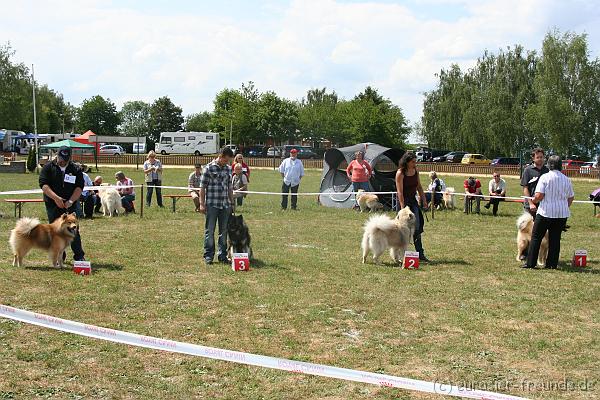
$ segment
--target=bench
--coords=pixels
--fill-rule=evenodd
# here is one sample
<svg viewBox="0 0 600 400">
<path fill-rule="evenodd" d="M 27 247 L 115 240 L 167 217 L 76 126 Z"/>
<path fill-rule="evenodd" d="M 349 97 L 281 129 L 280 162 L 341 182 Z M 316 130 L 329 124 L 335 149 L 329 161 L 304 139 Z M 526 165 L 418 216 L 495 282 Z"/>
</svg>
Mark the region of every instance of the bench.
<svg viewBox="0 0 600 400">
<path fill-rule="evenodd" d="M 191 195 L 189 194 L 183 194 L 177 195 L 168 194 L 161 196 L 165 198 L 170 198 L 172 201 L 172 212 L 175 213 L 176 211 L 176 205 L 177 201 L 181 198 L 191 198 Z"/>
<path fill-rule="evenodd" d="M 4 200 L 5 202 L 14 203 L 15 207 L 14 215 L 17 217 L 17 209 L 18 211 L 18 218 L 21 218 L 23 204 L 28 203 L 42 203 L 45 201 L 42 199 L 38 198 L 36 199 L 6 199 Z"/>
</svg>

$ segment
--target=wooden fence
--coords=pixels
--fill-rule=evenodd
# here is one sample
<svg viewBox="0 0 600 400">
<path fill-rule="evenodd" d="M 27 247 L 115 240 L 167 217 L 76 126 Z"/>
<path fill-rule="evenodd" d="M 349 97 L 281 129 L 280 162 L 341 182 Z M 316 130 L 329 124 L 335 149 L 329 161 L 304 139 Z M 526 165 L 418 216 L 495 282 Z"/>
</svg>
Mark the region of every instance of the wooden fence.
<svg viewBox="0 0 600 400">
<path fill-rule="evenodd" d="M 520 167 L 512 165 L 500 166 L 499 167 L 486 165 L 469 165 L 457 163 L 441 163 L 419 162 L 418 167 L 419 171 L 423 174 L 433 170 L 440 174 L 448 173 L 463 174 L 466 178 L 470 175 L 487 175 L 491 176 L 494 171 L 498 171 L 501 175 L 516 176 L 520 176 Z M 212 161 L 215 156 L 173 155 L 157 155 L 157 158 L 166 166 L 172 165 L 192 167 L 195 163 L 200 163 L 204 165 Z M 125 154 L 117 156 L 107 155 L 98 155 L 98 164 L 129 165 L 143 164 L 146 159 L 146 155 Z M 245 157 L 244 161 L 251 167 L 278 168 L 281 162 L 281 158 L 263 158 Z M 598 177 L 598 170 L 593 168 L 589 174 L 581 174 L 579 168 L 562 171 L 569 177 L 586 178 L 594 179 Z M 305 168 L 318 169 L 323 169 L 323 159 L 303 159 L 302 161 Z M 95 164 L 95 157 L 88 155 L 73 155 L 74 160 L 84 163 L 91 166 Z M 345 167 L 347 163 L 343 163 L 340 168 Z M 385 170 L 389 170 L 386 165 Z"/>
</svg>

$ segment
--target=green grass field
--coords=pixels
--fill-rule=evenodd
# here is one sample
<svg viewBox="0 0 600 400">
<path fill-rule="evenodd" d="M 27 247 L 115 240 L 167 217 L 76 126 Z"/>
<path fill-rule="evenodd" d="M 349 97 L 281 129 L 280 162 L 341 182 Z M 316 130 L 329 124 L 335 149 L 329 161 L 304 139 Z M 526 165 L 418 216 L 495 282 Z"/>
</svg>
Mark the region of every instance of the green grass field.
<svg viewBox="0 0 600 400">
<path fill-rule="evenodd" d="M 424 245 L 433 262 L 416 271 L 395 268 L 386 253 L 383 265 L 361 264 L 360 240 L 367 215 L 350 210 L 318 207 L 315 197 L 300 197 L 299 211 L 279 211 L 279 197 L 250 195 L 241 209 L 250 227 L 255 255 L 261 264 L 247 273 L 235 273 L 226 265 L 205 266 L 202 260 L 203 217 L 193 211 L 191 200 L 181 199 L 175 215 L 169 207 L 145 209 L 143 218 L 132 216 L 81 221 L 82 242 L 95 271 L 91 276 L 80 277 L 68 270 L 48 269 L 46 254 L 36 250 L 26 257 L 24 270 L 11 267 L 12 257 L 7 241 L 14 222 L 12 204 L 0 204 L 0 303 L 104 327 L 199 344 L 406 377 L 464 385 L 538 399 L 594 399 L 600 397 L 600 252 L 599 235 L 600 219 L 592 218 L 591 205 L 574 205 L 570 231 L 563 235 L 560 270 L 521 270 L 516 260 L 516 219 L 521 211 L 520 205 L 503 203 L 496 219 L 485 208 L 482 215 L 464 215 L 460 210 L 437 212 L 425 227 Z M 114 344 L 0 319 L 0 398 L 106 398 L 341 399 L 437 399 L 442 397 L 270 370 Z M 279 191 L 279 174 L 269 170 L 253 170 L 250 190 Z M 0 191 L 37 188 L 37 175 L 0 175 Z M 574 249 L 588 249 L 591 266 L 581 270 L 567 267 Z M 189 170 L 166 170 L 163 185 L 185 185 Z M 308 171 L 300 191 L 318 191 L 321 171 Z M 575 182 L 576 199 L 585 200 L 597 182 Z M 43 204 L 26 204 L 23 215 L 44 218 Z M 463 177 L 442 176 L 449 185 L 460 189 Z M 507 178 L 510 195 L 518 195 L 518 180 Z M 137 183 L 142 182 L 142 173 L 131 168 L 125 171 Z M 566 380 L 587 390 L 555 387 Z M 116 169 L 102 168 L 100 173 L 110 182 Z M 143 198 L 138 190 L 137 210 Z"/>
</svg>

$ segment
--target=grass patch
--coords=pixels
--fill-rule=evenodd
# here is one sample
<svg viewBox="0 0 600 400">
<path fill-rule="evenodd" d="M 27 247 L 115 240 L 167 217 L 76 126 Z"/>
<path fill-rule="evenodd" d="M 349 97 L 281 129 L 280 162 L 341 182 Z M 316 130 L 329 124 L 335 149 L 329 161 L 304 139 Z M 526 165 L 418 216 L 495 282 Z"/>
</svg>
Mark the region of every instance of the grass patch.
<svg viewBox="0 0 600 400">
<path fill-rule="evenodd" d="M 80 222 L 84 248 L 95 272 L 87 277 L 47 268 L 46 254 L 35 250 L 25 259 L 26 269 L 14 269 L 7 239 L 14 222 L 12 205 L 1 202 L 0 245 L 0 303 L 105 327 L 205 345 L 416 378 L 463 384 L 539 399 L 599 398 L 600 342 L 600 272 L 598 234 L 600 220 L 592 218 L 591 206 L 574 205 L 570 231 L 563 236 L 561 256 L 563 270 L 520 270 L 516 261 L 516 219 L 522 210 L 518 204 L 501 203 L 498 218 L 483 208 L 483 215 L 465 215 L 458 211 L 440 211 L 425 226 L 424 245 L 432 263 L 412 272 L 393 267 L 387 255 L 383 265 L 361 264 L 359 246 L 366 214 L 317 206 L 315 197 L 300 197 L 298 212 L 279 210 L 279 197 L 251 195 L 241 209 L 252 233 L 254 253 L 261 265 L 248 273 L 233 273 L 227 265 L 205 266 L 202 260 L 203 217 L 193 212 L 192 200 L 180 199 L 175 215 L 167 208 L 145 208 L 144 217 L 100 218 Z M 256 368 L 108 343 L 0 319 L 0 398 L 209 398 L 294 399 L 317 398 L 339 399 L 438 398 L 428 395 Z M 268 170 L 253 170 L 250 190 L 277 191 L 281 188 L 278 173 Z M 0 191 L 36 188 L 37 175 L 1 175 Z M 587 248 L 591 265 L 583 271 L 565 266 L 577 248 Z M 542 383 L 564 381 L 593 383 L 587 390 L 544 390 Z M 166 170 L 164 185 L 185 185 L 189 170 Z M 308 171 L 300 191 L 318 192 L 320 171 Z M 576 199 L 585 199 L 597 183 L 575 182 Z M 24 216 L 45 217 L 42 203 L 24 205 Z M 443 176 L 448 186 L 462 187 L 462 177 Z M 518 180 L 508 178 L 509 195 L 518 195 Z M 131 169 L 124 171 L 137 183 L 142 182 L 142 172 Z M 117 169 L 102 168 L 102 175 L 111 178 Z M 137 209 L 144 197 L 138 190 Z"/>
</svg>

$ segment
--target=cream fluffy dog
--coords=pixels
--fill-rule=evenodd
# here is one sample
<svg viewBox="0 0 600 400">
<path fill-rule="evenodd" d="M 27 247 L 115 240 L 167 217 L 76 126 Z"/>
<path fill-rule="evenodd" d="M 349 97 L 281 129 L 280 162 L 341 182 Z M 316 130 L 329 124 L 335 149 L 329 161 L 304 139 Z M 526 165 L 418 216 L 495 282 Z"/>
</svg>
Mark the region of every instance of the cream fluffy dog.
<svg viewBox="0 0 600 400">
<path fill-rule="evenodd" d="M 526 258 L 525 254 L 529 246 L 532 236 L 534 221 L 533 217 L 528 212 L 524 212 L 517 220 L 517 226 L 518 230 L 517 239 L 517 248 L 518 250 L 516 258 L 517 261 L 522 261 Z M 537 262 L 538 266 L 545 266 L 548 252 L 548 234 L 547 232 L 541 243 Z"/>
<path fill-rule="evenodd" d="M 356 198 L 358 204 L 362 213 L 367 210 L 374 211 L 383 209 L 383 205 L 378 201 L 378 196 L 367 192 L 362 189 L 359 189 Z"/>
<path fill-rule="evenodd" d="M 454 187 L 447 187 L 443 194 L 443 202 L 446 209 L 455 209 L 455 191 Z"/>
<path fill-rule="evenodd" d="M 362 262 L 366 264 L 366 258 L 370 251 L 373 253 L 374 262 L 377 263 L 378 259 L 385 250 L 389 248 L 391 258 L 401 265 L 404 253 L 412 241 L 415 229 L 416 218 L 408 206 L 399 211 L 395 219 L 393 219 L 384 214 L 373 216 L 369 218 L 364 227 L 364 232 L 362 240 Z"/>
<path fill-rule="evenodd" d="M 125 211 L 123 207 L 121 202 L 121 198 L 117 190 L 113 188 L 106 189 L 100 189 L 99 194 L 101 201 L 103 213 L 104 216 L 109 216 L 124 215 Z"/>
</svg>

